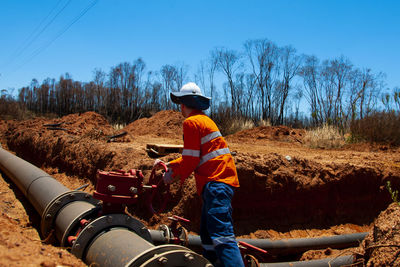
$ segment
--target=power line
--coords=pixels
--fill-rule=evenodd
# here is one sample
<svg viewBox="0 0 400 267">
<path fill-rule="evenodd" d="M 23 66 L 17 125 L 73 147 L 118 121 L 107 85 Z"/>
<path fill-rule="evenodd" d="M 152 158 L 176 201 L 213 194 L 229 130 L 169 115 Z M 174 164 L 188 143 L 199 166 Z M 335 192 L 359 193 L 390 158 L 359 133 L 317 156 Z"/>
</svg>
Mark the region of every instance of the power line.
<svg viewBox="0 0 400 267">
<path fill-rule="evenodd" d="M 56 9 L 58 6 L 63 0 L 59 0 L 56 4 L 51 10 L 41 21 L 38 25 L 24 41 L 20 47 L 14 51 L 13 55 L 10 58 L 5 64 L 5 66 L 9 65 L 10 64 L 24 52 L 32 43 L 36 41 L 36 40 L 51 24 L 58 16 L 69 4 L 72 0 L 68 0 L 68 1 L 54 16 L 40 31 L 40 29 L 42 25 L 50 16 Z"/>
<path fill-rule="evenodd" d="M 46 49 L 55 41 L 62 35 L 74 24 L 92 8 L 98 1 L 99 0 L 94 0 L 85 8 L 65 27 L 52 39 L 42 46 L 35 50 L 27 60 L 14 70 L 15 71 L 31 61 L 34 58 L 44 51 Z"/>
</svg>

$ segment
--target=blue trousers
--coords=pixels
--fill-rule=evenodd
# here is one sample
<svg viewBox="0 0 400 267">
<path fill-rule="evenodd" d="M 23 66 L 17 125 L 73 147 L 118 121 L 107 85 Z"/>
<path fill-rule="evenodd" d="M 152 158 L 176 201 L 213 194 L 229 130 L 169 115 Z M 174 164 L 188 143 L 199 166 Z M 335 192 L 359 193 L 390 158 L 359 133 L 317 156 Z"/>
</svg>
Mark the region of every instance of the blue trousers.
<svg viewBox="0 0 400 267">
<path fill-rule="evenodd" d="M 218 182 L 209 182 L 204 186 L 202 194 L 203 204 L 202 208 L 200 236 L 204 250 L 203 255 L 206 258 L 215 266 L 234 267 L 245 267 L 235 238 L 233 227 L 232 212 L 231 202 L 234 192 L 234 188 L 224 183 Z"/>
</svg>

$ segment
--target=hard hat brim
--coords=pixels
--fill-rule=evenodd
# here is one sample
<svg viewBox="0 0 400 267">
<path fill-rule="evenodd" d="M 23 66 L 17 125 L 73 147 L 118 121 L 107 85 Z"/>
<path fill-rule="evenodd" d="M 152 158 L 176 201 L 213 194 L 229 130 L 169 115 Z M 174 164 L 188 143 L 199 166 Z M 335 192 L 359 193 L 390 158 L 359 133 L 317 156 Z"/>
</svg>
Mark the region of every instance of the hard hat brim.
<svg viewBox="0 0 400 267">
<path fill-rule="evenodd" d="M 185 92 L 171 92 L 170 95 L 172 102 L 176 104 L 183 104 L 191 108 L 197 109 L 200 110 L 205 110 L 209 108 L 211 98 L 209 97 L 204 96 L 200 94 L 197 94 Z"/>
</svg>

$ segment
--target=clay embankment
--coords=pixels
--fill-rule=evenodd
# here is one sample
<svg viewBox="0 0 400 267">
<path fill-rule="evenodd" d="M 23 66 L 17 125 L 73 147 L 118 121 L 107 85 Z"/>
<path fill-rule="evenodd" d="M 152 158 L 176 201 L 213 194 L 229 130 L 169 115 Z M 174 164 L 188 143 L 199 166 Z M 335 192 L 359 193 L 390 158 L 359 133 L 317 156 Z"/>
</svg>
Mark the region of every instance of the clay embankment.
<svg viewBox="0 0 400 267">
<path fill-rule="evenodd" d="M 241 186 L 237 191 L 233 203 L 236 234 L 243 237 L 274 238 L 309 237 L 369 231 L 373 221 L 381 211 L 386 209 L 391 200 L 385 186 L 386 181 L 390 180 L 393 186 L 398 188 L 400 179 L 400 152 L 396 150 L 363 147 L 337 150 L 317 150 L 308 148 L 302 145 L 303 131 L 295 130 L 284 127 L 259 127 L 226 137 L 232 151 L 236 153 L 235 157 Z M 39 118 L 23 122 L 9 121 L 0 123 L 2 144 L 19 156 L 43 168 L 71 189 L 88 182 L 92 183 L 87 190 L 93 190 L 93 184 L 97 170 L 126 169 L 134 168 L 142 170 L 148 179 L 153 161 L 145 152 L 146 143 L 165 143 L 182 144 L 181 132 L 182 117 L 178 112 L 166 111 L 155 114 L 152 118 L 138 120 L 119 131 L 114 130 L 102 116 L 92 112 L 71 115 L 55 120 Z M 169 204 L 168 215 L 175 214 L 191 219 L 190 231 L 196 232 L 199 226 L 200 198 L 196 195 L 193 176 L 186 181 L 182 190 L 177 183 L 172 186 L 173 199 Z M 130 207 L 129 211 L 140 218 L 150 227 L 156 227 L 159 223 L 166 222 L 166 216 L 156 216 L 150 217 L 140 205 Z M 112 142 L 107 142 L 110 136 L 126 130 L 127 135 Z M 43 125 L 61 123 L 60 129 L 50 129 Z M 167 161 L 180 155 L 174 154 L 161 158 Z"/>
</svg>

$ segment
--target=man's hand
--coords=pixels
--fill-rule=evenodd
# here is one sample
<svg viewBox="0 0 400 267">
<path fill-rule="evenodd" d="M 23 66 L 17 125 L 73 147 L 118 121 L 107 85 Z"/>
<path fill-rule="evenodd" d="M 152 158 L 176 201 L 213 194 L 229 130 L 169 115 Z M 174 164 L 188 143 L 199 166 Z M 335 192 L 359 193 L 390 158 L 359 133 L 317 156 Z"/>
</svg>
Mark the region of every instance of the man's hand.
<svg viewBox="0 0 400 267">
<path fill-rule="evenodd" d="M 172 174 L 172 169 L 170 168 L 169 167 L 168 171 L 163 174 L 163 180 L 165 184 L 168 184 L 172 183 L 173 179 Z"/>
<path fill-rule="evenodd" d="M 162 164 L 159 163 L 162 163 L 166 165 L 168 164 L 163 161 L 159 159 L 156 159 L 153 164 L 153 168 L 156 167 L 158 168 L 156 169 L 163 169 L 163 168 Z"/>
</svg>

